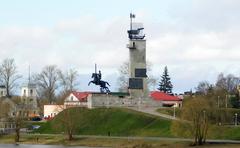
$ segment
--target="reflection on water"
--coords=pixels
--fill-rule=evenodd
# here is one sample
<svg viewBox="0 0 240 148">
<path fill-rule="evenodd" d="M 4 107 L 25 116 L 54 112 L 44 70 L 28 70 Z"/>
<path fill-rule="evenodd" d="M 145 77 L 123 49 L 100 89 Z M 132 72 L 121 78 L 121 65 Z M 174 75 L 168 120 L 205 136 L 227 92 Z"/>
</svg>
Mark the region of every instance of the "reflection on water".
<svg viewBox="0 0 240 148">
<path fill-rule="evenodd" d="M 8 144 L 0 144 L 0 148 L 91 148 L 89 147 L 71 147 L 65 146 L 51 145 L 22 145 Z"/>
</svg>

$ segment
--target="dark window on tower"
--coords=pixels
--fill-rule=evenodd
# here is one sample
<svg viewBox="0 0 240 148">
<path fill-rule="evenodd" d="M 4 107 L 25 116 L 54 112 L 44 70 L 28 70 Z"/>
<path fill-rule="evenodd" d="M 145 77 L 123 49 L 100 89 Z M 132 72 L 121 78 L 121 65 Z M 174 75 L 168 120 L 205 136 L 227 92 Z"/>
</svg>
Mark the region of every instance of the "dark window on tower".
<svg viewBox="0 0 240 148">
<path fill-rule="evenodd" d="M 136 68 L 135 71 L 135 77 L 144 77 L 142 78 L 147 77 L 146 73 L 146 69 L 144 68 Z"/>
<path fill-rule="evenodd" d="M 129 81 L 129 89 L 143 89 L 143 80 L 140 78 L 130 78 Z"/>
<path fill-rule="evenodd" d="M 33 94 L 33 90 L 31 88 L 30 92 L 30 96 L 34 95 Z"/>
</svg>

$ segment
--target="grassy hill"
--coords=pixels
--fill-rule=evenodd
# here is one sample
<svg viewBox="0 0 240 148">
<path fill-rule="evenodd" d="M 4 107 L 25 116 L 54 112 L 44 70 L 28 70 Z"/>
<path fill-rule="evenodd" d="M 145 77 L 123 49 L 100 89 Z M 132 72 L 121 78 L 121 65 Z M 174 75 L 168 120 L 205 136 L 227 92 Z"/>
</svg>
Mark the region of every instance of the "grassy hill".
<svg viewBox="0 0 240 148">
<path fill-rule="evenodd" d="M 171 125 L 171 121 L 139 112 L 126 109 L 114 108 L 99 108 L 95 109 L 77 108 L 73 108 L 69 109 L 69 111 L 74 120 L 76 127 L 75 134 L 90 135 L 108 135 L 109 131 L 111 135 L 118 136 L 156 136 L 173 137 L 170 131 Z M 64 113 L 62 112 L 51 121 L 49 121 L 43 124 L 40 129 L 35 132 L 49 134 L 56 133 L 60 133 L 64 132 L 63 126 L 61 121 L 64 117 Z"/>
<path fill-rule="evenodd" d="M 68 110 L 74 120 L 74 125 L 76 125 L 75 134 L 86 135 L 108 135 L 108 131 L 113 136 L 145 136 L 168 137 L 175 137 L 171 129 L 172 121 L 158 117 L 127 109 L 119 108 L 98 108 L 94 109 L 78 108 L 70 108 Z M 208 138 L 215 139 L 233 139 L 240 140 L 240 126 L 221 126 L 211 125 L 209 128 L 209 134 Z M 35 123 L 42 126 L 41 128 L 35 131 L 36 133 L 47 134 L 59 134 L 64 132 L 63 124 L 61 120 L 64 119 L 64 112 L 60 112 L 53 120 L 47 122 L 41 123 Z M 180 137 L 184 137 L 179 135 L 178 135 Z"/>
</svg>

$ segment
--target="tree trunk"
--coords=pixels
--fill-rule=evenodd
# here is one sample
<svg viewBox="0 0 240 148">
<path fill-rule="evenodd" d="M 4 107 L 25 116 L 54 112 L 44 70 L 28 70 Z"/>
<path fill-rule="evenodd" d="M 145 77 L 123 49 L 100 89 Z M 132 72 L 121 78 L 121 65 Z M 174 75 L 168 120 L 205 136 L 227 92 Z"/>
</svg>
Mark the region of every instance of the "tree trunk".
<svg viewBox="0 0 240 148">
<path fill-rule="evenodd" d="M 20 140 L 20 129 L 17 128 L 15 131 L 16 131 L 15 140 L 15 142 L 19 142 Z"/>
<path fill-rule="evenodd" d="M 73 137 L 72 132 L 69 132 L 68 135 L 68 140 L 71 141 L 73 140 Z"/>
<path fill-rule="evenodd" d="M 6 88 L 6 96 L 9 97 L 10 97 L 9 87 L 7 83 Z"/>
</svg>

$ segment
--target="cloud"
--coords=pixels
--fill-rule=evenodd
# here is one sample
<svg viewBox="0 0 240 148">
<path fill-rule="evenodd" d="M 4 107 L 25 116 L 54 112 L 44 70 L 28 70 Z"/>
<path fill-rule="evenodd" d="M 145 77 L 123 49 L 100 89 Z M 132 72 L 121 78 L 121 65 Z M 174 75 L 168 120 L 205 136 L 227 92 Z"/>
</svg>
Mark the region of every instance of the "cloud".
<svg viewBox="0 0 240 148">
<path fill-rule="evenodd" d="M 128 59 L 128 49 L 126 48 L 127 38 L 126 28 L 124 28 L 124 20 L 121 18 L 114 18 L 111 20 L 98 21 L 95 17 L 82 17 L 74 19 L 57 22 L 53 27 L 46 27 L 42 26 L 34 27 L 12 26 L 0 28 L 0 59 L 9 58 L 14 58 L 17 64 L 19 72 L 24 75 L 26 80 L 28 68 L 30 64 L 32 73 L 38 73 L 45 65 L 56 65 L 63 70 L 71 68 L 76 68 L 81 75 L 90 75 L 94 70 L 94 64 L 97 63 L 99 69 L 103 70 L 104 76 L 107 76 L 106 80 L 110 79 L 114 83 L 117 81 L 113 79 L 112 75 L 116 76 L 117 70 L 122 63 Z M 80 89 L 84 87 L 88 88 L 85 84 L 81 84 Z M 86 76 L 81 78 L 84 82 L 91 79 L 85 80 Z M 117 88 L 115 84 L 111 84 L 116 90 Z M 94 90 L 93 87 L 89 87 Z"/>
<path fill-rule="evenodd" d="M 187 90 L 196 86 L 199 81 L 207 79 L 213 82 L 220 71 L 238 74 L 240 71 L 239 67 L 240 51 L 239 37 L 240 33 L 240 8 L 239 10 L 240 2 L 236 0 L 194 0 L 192 1 L 182 1 L 169 3 L 160 13 L 154 13 L 144 8 L 139 9 L 136 20 L 144 23 L 147 42 L 147 58 L 153 65 L 153 75 L 157 77 L 161 75 L 164 65 L 168 66 L 172 78 L 178 91 Z M 20 72 L 24 74 L 29 64 L 34 72 L 40 71 L 43 66 L 51 64 L 58 65 L 61 69 L 76 68 L 81 74 L 88 74 L 92 72 L 96 62 L 106 75 L 111 75 L 117 72 L 119 66 L 128 59 L 128 49 L 125 47 L 128 41 L 126 32 L 128 28 L 129 21 L 127 17 L 118 16 L 109 18 L 100 19 L 93 15 L 86 15 L 68 19 L 63 19 L 50 26 L 23 26 L 11 25 L 0 28 L 0 58 L 15 58 Z"/>
</svg>

